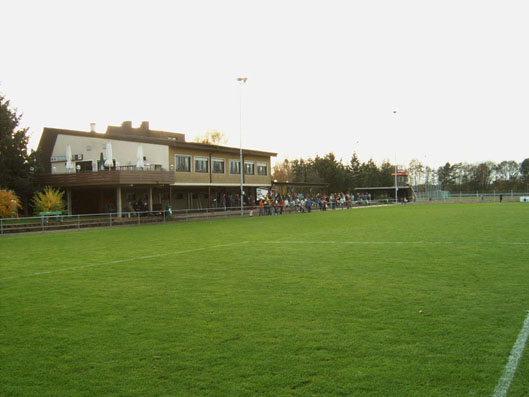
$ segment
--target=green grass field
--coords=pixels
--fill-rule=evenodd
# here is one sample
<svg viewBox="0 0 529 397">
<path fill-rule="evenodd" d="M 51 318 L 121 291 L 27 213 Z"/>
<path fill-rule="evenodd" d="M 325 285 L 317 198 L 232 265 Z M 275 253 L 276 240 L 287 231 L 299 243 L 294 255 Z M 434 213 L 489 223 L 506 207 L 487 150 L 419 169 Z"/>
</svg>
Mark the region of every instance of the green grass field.
<svg viewBox="0 0 529 397">
<path fill-rule="evenodd" d="M 0 241 L 0 322 L 0 394 L 6 396 L 226 396 L 257 395 L 280 396 L 492 396 L 529 310 L 529 205 L 521 203 L 413 205 L 291 215 L 3 237 Z M 529 346 L 521 357 L 508 396 L 529 396 Z"/>
</svg>

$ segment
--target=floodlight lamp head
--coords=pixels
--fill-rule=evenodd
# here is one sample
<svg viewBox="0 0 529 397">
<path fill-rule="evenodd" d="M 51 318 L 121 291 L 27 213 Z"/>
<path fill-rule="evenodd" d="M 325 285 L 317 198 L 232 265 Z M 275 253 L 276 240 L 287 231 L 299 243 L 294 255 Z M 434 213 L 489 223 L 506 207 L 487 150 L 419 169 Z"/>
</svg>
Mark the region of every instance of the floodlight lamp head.
<svg viewBox="0 0 529 397">
<path fill-rule="evenodd" d="M 238 80 L 237 81 L 244 83 L 246 83 L 247 79 L 247 77 L 240 77 L 236 79 Z"/>
</svg>

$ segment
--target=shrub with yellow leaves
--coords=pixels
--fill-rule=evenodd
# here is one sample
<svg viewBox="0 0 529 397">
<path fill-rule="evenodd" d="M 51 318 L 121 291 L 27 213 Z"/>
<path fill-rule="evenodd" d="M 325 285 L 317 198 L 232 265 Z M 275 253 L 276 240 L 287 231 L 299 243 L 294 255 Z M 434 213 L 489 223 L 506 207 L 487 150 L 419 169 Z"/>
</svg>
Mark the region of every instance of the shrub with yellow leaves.
<svg viewBox="0 0 529 397">
<path fill-rule="evenodd" d="M 63 201 L 64 192 L 49 186 L 45 186 L 43 190 L 35 193 L 32 199 L 32 203 L 34 207 L 35 214 L 42 212 L 63 211 L 65 207 L 64 200 Z"/>
<path fill-rule="evenodd" d="M 9 218 L 18 216 L 18 210 L 22 209 L 22 205 L 21 205 L 19 197 L 15 193 L 10 190 L 6 189 L 0 189 L 0 218 Z"/>
</svg>

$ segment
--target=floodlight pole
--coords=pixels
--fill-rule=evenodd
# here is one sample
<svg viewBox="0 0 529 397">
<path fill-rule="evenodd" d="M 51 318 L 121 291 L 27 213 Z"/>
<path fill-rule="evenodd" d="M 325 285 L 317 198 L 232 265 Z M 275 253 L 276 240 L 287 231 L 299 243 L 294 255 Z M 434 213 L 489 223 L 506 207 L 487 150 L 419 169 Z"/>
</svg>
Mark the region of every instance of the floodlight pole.
<svg viewBox="0 0 529 397">
<path fill-rule="evenodd" d="M 243 165 L 242 142 L 242 85 L 247 82 L 247 77 L 240 77 L 236 79 L 239 83 L 240 89 L 239 88 L 240 100 L 240 206 L 241 218 L 243 215 L 243 205 L 244 197 L 243 199 L 244 194 L 243 187 Z"/>
<path fill-rule="evenodd" d="M 398 204 L 398 184 L 397 173 L 398 175 L 397 168 L 397 155 L 395 151 L 395 204 Z M 397 111 L 395 110 L 394 109 L 393 114 L 396 115 Z"/>
<path fill-rule="evenodd" d="M 398 175 L 397 167 L 396 154 L 395 157 L 395 197 L 396 205 L 398 202 L 398 184 L 397 173 Z"/>
</svg>

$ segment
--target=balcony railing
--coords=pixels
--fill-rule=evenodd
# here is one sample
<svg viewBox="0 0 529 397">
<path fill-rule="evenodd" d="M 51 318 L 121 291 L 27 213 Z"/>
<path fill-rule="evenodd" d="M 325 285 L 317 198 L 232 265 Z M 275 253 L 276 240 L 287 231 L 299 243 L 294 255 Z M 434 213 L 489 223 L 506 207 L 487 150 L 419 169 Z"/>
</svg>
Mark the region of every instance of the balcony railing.
<svg viewBox="0 0 529 397">
<path fill-rule="evenodd" d="M 175 182 L 175 173 L 170 171 L 162 170 L 156 170 L 145 167 L 141 169 L 125 166 L 121 166 L 116 169 L 105 170 L 101 171 L 83 171 L 67 173 L 57 173 L 40 175 L 36 178 L 40 184 L 64 187 L 91 186 L 134 184 L 171 184 Z"/>
</svg>

